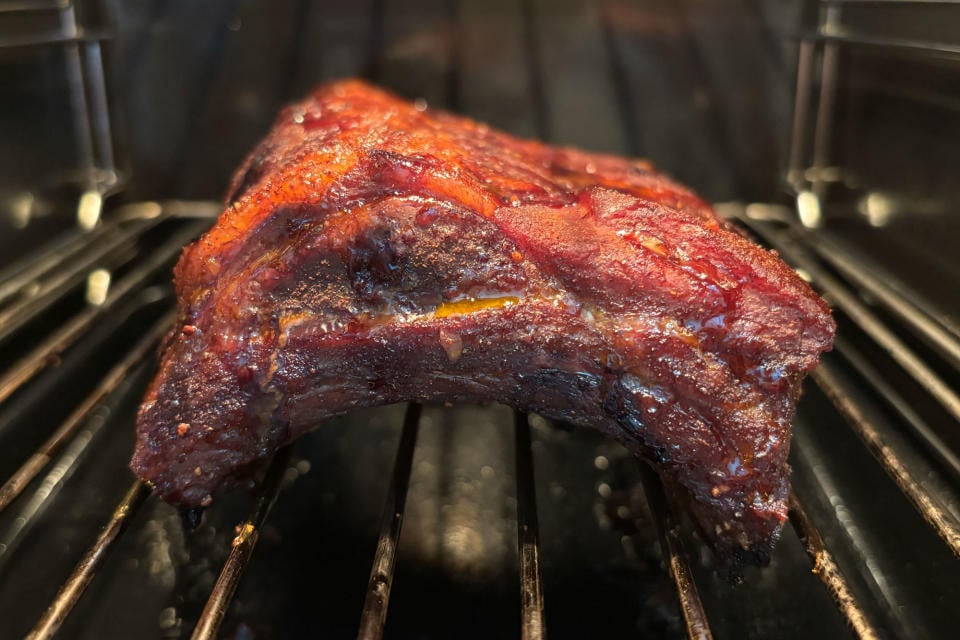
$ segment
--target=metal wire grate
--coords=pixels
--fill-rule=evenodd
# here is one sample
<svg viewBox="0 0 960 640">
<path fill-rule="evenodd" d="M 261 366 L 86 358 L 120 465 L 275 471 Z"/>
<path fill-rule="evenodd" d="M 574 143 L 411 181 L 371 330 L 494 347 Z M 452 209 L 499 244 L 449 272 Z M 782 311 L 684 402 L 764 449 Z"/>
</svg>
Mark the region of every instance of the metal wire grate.
<svg viewBox="0 0 960 640">
<path fill-rule="evenodd" d="M 27 32 L 0 36 L 0 49 L 17 49 L 55 46 L 62 49 L 65 55 L 65 81 L 69 90 L 73 120 L 73 132 L 77 149 L 78 179 L 82 193 L 76 207 L 77 222 L 82 229 L 92 230 L 99 221 L 105 198 L 122 188 L 124 178 L 117 168 L 114 156 L 113 137 L 101 44 L 113 35 L 108 28 L 83 25 L 78 18 L 78 4 L 72 0 L 49 2 L 0 2 L 0 14 L 27 14 L 56 16 L 56 28 L 51 28 L 41 25 L 39 29 Z"/>
<path fill-rule="evenodd" d="M 420 414 L 418 405 L 409 406 L 387 499 L 358 638 L 382 638 L 387 612 Z M 538 551 L 538 531 L 529 432 L 526 415 L 516 414 L 518 525 L 522 610 L 521 637 L 545 638 L 543 593 Z M 272 465 L 254 509 L 241 528 L 192 637 L 215 638 L 243 571 L 252 555 L 259 533 L 278 494 L 290 454 L 280 453 Z M 33 477 L 43 470 L 61 448 L 76 440 L 78 428 L 103 398 L 118 387 L 130 370 L 144 362 L 171 320 L 164 315 L 62 425 L 0 490 L 0 507 L 8 507 Z M 908 496 L 953 549 L 957 549 L 957 521 L 916 482 L 908 465 L 872 431 L 827 366 L 815 376 Z M 111 547 L 149 494 L 141 482 L 135 482 L 124 496 L 104 530 L 70 576 L 35 629 L 30 638 L 52 638 L 94 577 Z M 712 638 L 708 617 L 699 598 L 675 516 L 670 512 L 655 476 L 648 472 L 643 480 L 660 535 L 663 554 L 675 586 L 690 638 Z M 816 528 L 796 496 L 791 495 L 791 520 L 804 542 L 818 574 L 835 599 L 840 610 L 860 638 L 881 637 L 858 602 Z M 40 372 L 51 353 L 65 349 L 71 340 L 83 339 L 83 330 L 69 330 L 67 339 L 59 335 L 50 345 L 36 350 L 15 365 L 4 388 L 13 390 Z M 108 296 L 104 305 L 114 305 L 149 274 L 169 264 L 185 233 L 175 234 L 150 258 L 131 271 L 130 280 L 119 280 L 117 293 Z M 797 256 L 782 243 L 778 244 L 788 260 Z M 827 291 L 836 300 L 836 290 Z M 814 265 L 802 263 L 807 270 Z"/>
<path fill-rule="evenodd" d="M 146 304 L 141 298 L 153 283 L 161 282 L 180 248 L 219 210 L 215 203 L 140 203 L 116 211 L 90 233 L 69 235 L 0 274 L 0 343 L 6 345 L 84 285 L 94 269 L 118 275 L 101 298 L 81 306 L 0 372 L 0 404 L 21 397 L 59 358 L 87 340 L 98 323 L 125 315 Z M 753 209 L 733 206 L 726 209 L 732 218 L 782 253 L 785 259 L 806 274 L 844 315 L 842 329 L 858 329 L 955 421 L 960 420 L 960 401 L 946 377 L 910 340 L 914 335 L 933 344 L 956 365 L 960 342 L 952 331 L 914 299 L 870 277 L 868 267 L 798 225 L 772 221 L 780 210 L 753 205 Z M 925 482 L 943 467 L 960 470 L 953 448 L 884 380 L 844 337 L 838 345 L 843 363 L 867 380 L 925 449 L 920 455 L 908 439 L 875 422 L 837 363 L 829 359 L 813 378 L 912 504 L 954 554 L 960 555 L 960 529 L 951 493 Z M 115 394 L 137 397 L 142 387 L 128 382 L 139 372 L 148 372 L 151 353 L 171 321 L 165 311 L 120 358 L 91 391 L 0 488 L 0 513 L 17 505 L 18 516 L 0 536 L 0 570 L 83 457 L 96 428 L 88 426 L 100 406 Z M 422 409 L 414 404 L 408 406 L 389 484 L 357 635 L 364 640 L 384 637 Z M 548 600 L 545 596 L 529 417 L 518 413 L 514 415 L 520 637 L 531 640 L 546 637 Z M 276 454 L 248 517 L 242 522 L 206 604 L 193 630 L 193 638 L 216 638 L 272 508 L 278 500 L 290 462 L 290 450 Z M 689 638 L 712 639 L 711 618 L 698 591 L 694 560 L 685 548 L 682 518 L 670 510 L 656 475 L 644 468 L 642 485 L 660 543 L 661 553 Z M 858 638 L 871 639 L 888 635 L 847 569 L 831 548 L 797 494 L 790 494 L 790 520 L 819 579 L 837 606 L 838 613 Z M 31 632 L 30 638 L 51 638 L 57 633 L 138 511 L 152 498 L 140 481 L 132 483 L 101 532 Z M 551 109 L 559 108 L 545 86 L 544 53 L 537 44 L 542 26 L 535 23 L 534 2 L 525 2 L 521 10 L 526 82 L 531 94 L 532 129 L 546 139 L 554 132 Z M 451 36 L 444 85 L 435 101 L 452 107 L 465 100 L 459 88 L 463 53 Z M 368 74 L 376 78 L 383 75 L 384 11 L 382 7 L 372 13 Z M 612 57 L 610 71 L 620 105 L 606 105 L 626 121 L 621 130 L 633 132 L 623 70 Z M 600 46 L 609 53 L 618 51 L 609 27 Z M 145 298 L 169 306 L 168 289 Z M 810 49 L 803 49 L 800 58 L 801 71 L 812 63 Z M 462 17 L 451 2 L 446 17 L 455 25 Z M 817 40 L 842 45 L 835 35 L 820 35 Z M 810 92 L 801 83 L 797 91 L 798 101 Z M 871 292 L 877 303 L 864 302 L 862 292 Z M 144 247 L 144 241 L 159 235 L 161 239 Z M 157 234 L 172 222 L 173 230 Z"/>
</svg>

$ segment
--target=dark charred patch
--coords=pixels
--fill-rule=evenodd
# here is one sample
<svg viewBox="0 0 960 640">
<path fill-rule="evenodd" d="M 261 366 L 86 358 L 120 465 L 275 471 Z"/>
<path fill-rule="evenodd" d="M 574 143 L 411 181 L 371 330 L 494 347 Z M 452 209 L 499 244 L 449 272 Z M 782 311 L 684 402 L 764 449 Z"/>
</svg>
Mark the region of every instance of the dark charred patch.
<svg viewBox="0 0 960 640">
<path fill-rule="evenodd" d="M 362 300 L 372 303 L 382 303 L 383 289 L 397 284 L 403 279 L 404 259 L 395 241 L 392 229 L 384 225 L 371 229 L 369 233 L 358 236 L 348 250 L 347 268 L 354 290 Z"/>
</svg>

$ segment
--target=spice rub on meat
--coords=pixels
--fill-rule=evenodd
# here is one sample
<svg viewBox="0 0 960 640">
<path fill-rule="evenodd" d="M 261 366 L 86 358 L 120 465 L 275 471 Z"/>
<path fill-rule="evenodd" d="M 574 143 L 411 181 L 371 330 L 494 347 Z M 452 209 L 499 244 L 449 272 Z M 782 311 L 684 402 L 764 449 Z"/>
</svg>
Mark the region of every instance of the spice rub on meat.
<svg viewBox="0 0 960 640">
<path fill-rule="evenodd" d="M 165 343 L 160 368 L 139 412 L 132 468 L 166 500 L 188 508 L 205 504 L 278 448 L 351 408 L 398 402 L 497 402 L 606 432 L 653 465 L 673 498 L 685 505 L 711 544 L 725 556 L 764 561 L 787 516 L 789 434 L 802 379 L 832 342 L 835 327 L 826 304 L 780 259 L 729 229 L 699 197 L 640 162 L 520 140 L 464 118 L 415 106 L 357 80 L 326 85 L 281 112 L 273 129 L 237 171 L 223 215 L 203 237 L 185 250 L 175 270 L 180 322 Z"/>
</svg>

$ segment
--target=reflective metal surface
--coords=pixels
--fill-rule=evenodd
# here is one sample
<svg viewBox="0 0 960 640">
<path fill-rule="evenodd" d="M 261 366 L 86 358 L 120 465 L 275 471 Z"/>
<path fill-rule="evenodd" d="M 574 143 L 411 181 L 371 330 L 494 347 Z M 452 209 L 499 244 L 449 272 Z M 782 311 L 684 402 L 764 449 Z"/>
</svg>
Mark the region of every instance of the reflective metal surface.
<svg viewBox="0 0 960 640">
<path fill-rule="evenodd" d="M 844 1 L 799 3 L 582 0 L 262 2 L 160 0 L 152 3 L 110 3 L 118 25 L 108 77 L 130 126 L 122 141 L 132 169 L 126 209 L 105 203 L 106 189 L 89 189 L 67 210 L 92 230 L 62 232 L 45 191 L 3 194 L 4 225 L 0 238 L 0 474 L 12 481 L 0 494 L 0 614 L 13 638 L 30 633 L 74 638 L 131 637 L 357 637 L 400 638 L 583 637 L 808 638 L 946 637 L 956 629 L 957 461 L 955 338 L 957 267 L 950 246 L 949 189 L 936 193 L 950 155 L 910 153 L 906 164 L 887 151 L 912 140 L 951 139 L 931 124 L 928 136 L 917 123 L 950 123 L 952 70 L 934 61 L 897 58 L 905 40 L 935 51 L 949 41 L 949 15 L 939 12 L 924 39 L 915 11 L 951 11 L 950 3 Z M 841 340 L 807 390 L 797 416 L 791 520 L 768 568 L 749 572 L 735 588 L 716 577 L 711 557 L 682 513 L 670 510 L 629 454 L 599 435 L 533 417 L 519 421 L 507 407 L 422 407 L 415 439 L 402 406 L 360 411 L 330 421 L 299 443 L 251 497 L 240 491 L 215 502 L 195 528 L 185 527 L 180 513 L 144 493 L 127 472 L 134 413 L 151 370 L 139 363 L 172 307 L 168 268 L 180 249 L 220 208 L 212 201 L 161 203 L 136 198 L 218 198 L 234 166 L 270 124 L 278 107 L 322 79 L 359 74 L 432 105 L 454 109 L 518 134 L 615 153 L 647 156 L 712 199 L 762 200 L 765 217 L 785 212 L 789 225 L 744 214 L 740 218 L 792 261 L 836 304 Z M 112 165 L 112 142 L 95 73 L 79 101 L 76 56 L 69 52 L 63 101 L 94 133 L 78 143 L 79 156 Z M 100 64 L 99 32 L 70 33 L 52 46 L 81 52 L 80 66 Z M 890 87 L 916 74 L 947 95 Z M 915 118 L 914 100 L 937 112 L 937 118 Z M 865 133 L 872 120 L 885 126 L 879 144 Z M 786 195 L 777 174 L 780 157 L 788 159 Z M 895 94 L 899 106 L 886 113 L 879 96 Z M 785 33 L 808 34 L 794 51 Z"/>
<path fill-rule="evenodd" d="M 407 408 L 404 424 L 381 524 L 379 538 L 372 566 L 368 589 L 364 603 L 357 637 L 361 640 L 377 640 L 383 635 L 393 578 L 412 464 L 421 412 L 420 404 L 410 404 Z"/>
</svg>

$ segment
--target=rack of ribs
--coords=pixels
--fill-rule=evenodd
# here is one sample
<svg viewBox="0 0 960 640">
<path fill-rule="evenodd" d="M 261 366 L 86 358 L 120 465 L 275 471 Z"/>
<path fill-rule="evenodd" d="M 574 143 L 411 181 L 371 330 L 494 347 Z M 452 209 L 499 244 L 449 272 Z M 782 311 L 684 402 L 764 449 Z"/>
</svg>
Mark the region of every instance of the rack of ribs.
<svg viewBox="0 0 960 640">
<path fill-rule="evenodd" d="M 342 81 L 317 88 L 307 99 L 287 107 L 235 175 L 222 216 L 204 236 L 185 250 L 174 271 L 180 315 L 163 348 L 160 368 L 139 411 L 132 469 L 168 501 L 183 507 L 207 506 L 216 494 L 242 481 L 272 452 L 351 408 L 402 402 L 496 402 L 607 433 L 656 468 L 673 500 L 683 505 L 720 557 L 764 563 L 786 520 L 790 431 L 802 380 L 832 343 L 835 326 L 826 304 L 775 254 L 755 245 L 726 224 L 696 195 L 641 162 L 520 140 L 462 117 L 423 108 L 358 81 Z"/>
</svg>

